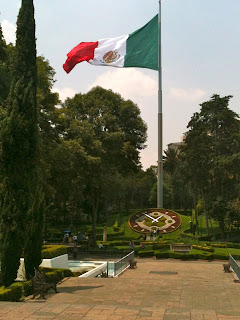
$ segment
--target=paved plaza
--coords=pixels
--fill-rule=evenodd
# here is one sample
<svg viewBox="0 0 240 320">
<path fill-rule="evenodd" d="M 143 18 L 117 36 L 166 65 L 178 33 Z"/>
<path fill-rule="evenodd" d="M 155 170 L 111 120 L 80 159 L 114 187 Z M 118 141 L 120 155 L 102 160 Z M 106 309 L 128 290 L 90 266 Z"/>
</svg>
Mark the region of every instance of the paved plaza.
<svg viewBox="0 0 240 320">
<path fill-rule="evenodd" d="M 91 279 L 73 278 L 65 279 L 58 287 L 60 294 L 47 294 L 47 300 L 37 299 L 33 300 L 28 299 L 24 302 L 15 303 L 11 302 L 0 302 L 0 319 L 31 320 L 41 319 L 72 320 L 82 319 L 89 320 L 214 320 L 240 320 L 240 283 L 235 283 L 233 273 L 223 273 L 222 262 L 215 262 L 195 261 L 187 262 L 168 259 L 169 260 L 138 259 L 138 269 L 125 271 L 120 277 L 114 279 L 98 278 Z"/>
</svg>

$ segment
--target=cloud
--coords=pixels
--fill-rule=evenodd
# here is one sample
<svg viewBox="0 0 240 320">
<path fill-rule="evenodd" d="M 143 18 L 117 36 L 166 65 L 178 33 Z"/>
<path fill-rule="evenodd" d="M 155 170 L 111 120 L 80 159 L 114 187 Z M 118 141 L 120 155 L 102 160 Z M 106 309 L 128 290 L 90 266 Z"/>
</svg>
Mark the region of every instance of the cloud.
<svg viewBox="0 0 240 320">
<path fill-rule="evenodd" d="M 119 93 L 126 99 L 130 99 L 137 102 L 140 98 L 152 96 L 157 94 L 158 87 L 157 80 L 143 73 L 138 70 L 130 68 L 124 69 L 115 69 L 108 71 L 101 75 L 97 77 L 95 81 L 89 86 L 89 90 L 96 86 L 100 86 L 106 89 L 110 89 L 115 92 Z"/>
<path fill-rule="evenodd" d="M 76 93 L 76 91 L 74 89 L 65 87 L 66 88 L 60 88 L 62 89 L 54 87 L 52 91 L 58 93 L 61 101 L 64 102 L 66 98 L 72 98 Z"/>
<path fill-rule="evenodd" d="M 193 102 L 197 101 L 202 98 L 206 95 L 206 92 L 201 89 L 197 88 L 198 89 L 190 89 L 174 88 L 170 88 L 169 94 L 169 98 L 185 101 Z"/>
<path fill-rule="evenodd" d="M 1 24 L 3 33 L 5 39 L 7 44 L 12 43 L 14 44 L 16 40 L 16 26 L 8 21 L 9 20 L 3 20 Z"/>
</svg>

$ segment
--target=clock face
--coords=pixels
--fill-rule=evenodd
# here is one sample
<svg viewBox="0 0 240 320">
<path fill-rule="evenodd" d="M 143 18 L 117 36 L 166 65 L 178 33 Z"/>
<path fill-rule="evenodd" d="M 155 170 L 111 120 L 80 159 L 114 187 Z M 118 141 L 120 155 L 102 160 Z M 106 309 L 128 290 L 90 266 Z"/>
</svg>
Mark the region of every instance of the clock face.
<svg viewBox="0 0 240 320">
<path fill-rule="evenodd" d="M 176 230 L 181 224 L 181 220 L 180 216 L 176 213 L 170 210 L 162 209 L 147 209 L 149 210 L 132 215 L 129 220 L 129 224 L 132 229 L 137 232 L 142 233 L 148 234 L 152 231 L 160 234 L 164 234 L 172 232 Z"/>
</svg>

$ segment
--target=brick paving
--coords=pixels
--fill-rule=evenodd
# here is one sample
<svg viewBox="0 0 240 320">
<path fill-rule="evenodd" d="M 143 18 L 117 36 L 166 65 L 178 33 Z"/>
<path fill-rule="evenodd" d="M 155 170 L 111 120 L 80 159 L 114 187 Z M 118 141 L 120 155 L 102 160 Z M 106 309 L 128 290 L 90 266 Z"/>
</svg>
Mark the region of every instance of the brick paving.
<svg viewBox="0 0 240 320">
<path fill-rule="evenodd" d="M 168 259 L 169 260 L 139 259 L 136 270 L 128 270 L 118 278 L 113 279 L 99 278 L 90 279 L 78 278 L 65 279 L 58 287 L 60 294 L 47 294 L 47 300 L 38 299 L 15 303 L 11 302 L 0 302 L 0 319 L 29 320 L 45 319 L 70 320 L 84 319 L 95 320 L 240 320 L 240 284 L 234 282 L 234 274 L 223 273 L 222 262 L 213 262 L 195 261 L 187 262 Z M 173 274 L 163 273 L 169 271 Z"/>
</svg>

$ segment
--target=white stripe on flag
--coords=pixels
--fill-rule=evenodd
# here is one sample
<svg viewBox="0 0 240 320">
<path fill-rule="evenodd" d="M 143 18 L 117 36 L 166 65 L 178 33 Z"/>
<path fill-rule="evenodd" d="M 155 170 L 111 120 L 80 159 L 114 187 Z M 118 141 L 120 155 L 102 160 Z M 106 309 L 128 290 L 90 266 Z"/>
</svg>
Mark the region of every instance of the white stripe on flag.
<svg viewBox="0 0 240 320">
<path fill-rule="evenodd" d="M 98 41 L 98 47 L 95 49 L 94 54 L 94 58 L 91 60 L 89 60 L 89 63 L 95 65 L 100 65 L 118 67 L 123 67 L 124 65 L 124 57 L 126 54 L 126 42 L 128 38 L 128 35 L 124 35 L 116 38 L 103 39 Z"/>
</svg>

